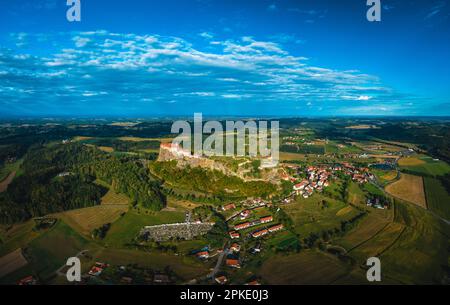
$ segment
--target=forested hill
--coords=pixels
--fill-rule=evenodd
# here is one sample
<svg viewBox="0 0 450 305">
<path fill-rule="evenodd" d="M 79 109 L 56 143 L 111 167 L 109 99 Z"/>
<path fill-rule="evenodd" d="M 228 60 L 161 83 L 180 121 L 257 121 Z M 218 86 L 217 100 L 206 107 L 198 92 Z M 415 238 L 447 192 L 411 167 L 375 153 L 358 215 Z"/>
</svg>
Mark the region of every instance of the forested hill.
<svg viewBox="0 0 450 305">
<path fill-rule="evenodd" d="M 159 182 L 155 180 L 149 175 L 148 171 L 139 161 L 132 157 L 110 155 L 100 151 L 95 148 L 76 143 L 47 146 L 32 147 L 25 156 L 21 169 L 23 174 L 18 177 L 9 185 L 8 190 L 0 195 L 0 223 L 9 223 L 22 221 L 28 218 L 66 210 L 91 206 L 99 203 L 101 198 L 107 190 L 94 182 L 96 178 L 113 185 L 116 191 L 127 195 L 131 200 L 132 204 L 155 210 L 161 210 L 165 204 L 165 197 L 160 190 Z"/>
</svg>

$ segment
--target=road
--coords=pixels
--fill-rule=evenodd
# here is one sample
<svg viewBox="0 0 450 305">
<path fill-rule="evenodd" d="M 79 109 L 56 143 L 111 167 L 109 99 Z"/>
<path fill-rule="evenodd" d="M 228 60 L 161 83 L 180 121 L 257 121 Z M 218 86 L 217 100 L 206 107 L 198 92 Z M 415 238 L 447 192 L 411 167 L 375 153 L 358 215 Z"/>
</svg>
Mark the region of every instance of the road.
<svg viewBox="0 0 450 305">
<path fill-rule="evenodd" d="M 218 273 L 223 262 L 224 257 L 225 257 L 229 254 L 229 250 L 230 249 L 226 248 L 226 243 L 223 248 L 224 249 L 222 253 L 221 252 L 218 258 L 217 262 L 213 270 L 207 277 L 208 278 L 214 279 L 216 274 Z"/>
</svg>

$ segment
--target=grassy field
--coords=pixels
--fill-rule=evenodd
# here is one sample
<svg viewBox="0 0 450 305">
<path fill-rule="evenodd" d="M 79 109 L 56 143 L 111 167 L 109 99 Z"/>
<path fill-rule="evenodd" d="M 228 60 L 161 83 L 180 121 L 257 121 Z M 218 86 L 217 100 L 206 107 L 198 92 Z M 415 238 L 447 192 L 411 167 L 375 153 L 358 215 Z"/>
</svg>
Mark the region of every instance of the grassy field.
<svg viewBox="0 0 450 305">
<path fill-rule="evenodd" d="M 447 220 L 450 220 L 450 196 L 442 184 L 439 180 L 434 178 L 424 177 L 424 181 L 425 191 L 427 202 L 428 208 Z"/>
<path fill-rule="evenodd" d="M 49 231 L 35 239 L 31 242 L 26 250 L 26 254 L 29 258 L 34 270 L 40 278 L 47 280 L 51 278 L 55 275 L 54 272 L 65 263 L 68 257 L 74 256 L 79 252 L 85 249 L 88 245 L 88 241 L 76 232 L 69 226 L 62 221 L 58 221 Z"/>
<path fill-rule="evenodd" d="M 281 161 L 303 161 L 305 160 L 305 156 L 304 154 L 294 153 L 284 152 L 280 152 L 279 156 Z"/>
<path fill-rule="evenodd" d="M 4 225 L 0 226 L 0 237 L 2 241 L 0 245 L 0 256 L 6 255 L 6 254 L 19 248 L 25 248 L 26 244 L 35 238 L 40 235 L 40 233 L 33 231 L 35 224 L 33 220 L 28 221 L 23 223 L 15 224 L 12 226 L 8 226 Z"/>
<path fill-rule="evenodd" d="M 326 230 L 333 229 L 339 227 L 342 220 L 347 220 L 359 214 L 361 212 L 354 208 L 340 201 L 339 201 L 325 197 L 319 194 L 316 194 L 307 199 L 299 198 L 294 203 L 283 206 L 284 211 L 291 217 L 296 227 L 295 232 L 304 237 L 312 233 L 317 233 Z M 327 208 L 322 204 L 322 200 L 327 201 Z M 338 215 L 339 212 L 342 215 Z"/>
<path fill-rule="evenodd" d="M 418 156 L 406 158 L 399 159 L 399 164 L 401 168 L 418 174 L 419 175 L 426 175 L 437 176 L 444 175 L 450 172 L 450 166 L 446 162 L 434 159 L 428 156 L 424 155 L 418 155 Z"/>
<path fill-rule="evenodd" d="M 169 223 L 183 222 L 185 216 L 183 212 L 173 212 L 169 211 L 153 212 L 147 212 L 150 214 L 138 213 L 134 210 L 129 210 L 125 215 L 115 222 L 112 225 L 104 241 L 107 246 L 119 247 L 123 247 L 134 239 L 143 227 L 145 226 Z"/>
<path fill-rule="evenodd" d="M 305 250 L 298 254 L 282 255 L 276 255 L 271 257 L 265 261 L 259 271 L 259 274 L 262 278 L 264 283 L 271 284 L 301 285 L 304 284 L 330 284 L 348 273 L 349 266 L 340 261 L 334 256 L 326 254 L 322 252 L 311 250 Z"/>
<path fill-rule="evenodd" d="M 22 159 L 19 160 L 13 163 L 8 163 L 0 167 L 0 181 L 4 180 L 5 179 L 13 172 L 20 173 L 20 167 L 22 163 Z"/>
<path fill-rule="evenodd" d="M 149 253 L 145 252 L 126 249 L 102 249 L 94 254 L 96 260 L 105 262 L 116 265 L 121 265 L 136 264 L 143 267 L 151 268 L 155 270 L 163 271 L 167 266 L 185 281 L 207 274 L 208 271 L 204 264 L 190 256 L 176 256 L 172 254 L 169 254 L 154 252 Z"/>
<path fill-rule="evenodd" d="M 381 256 L 381 260 L 384 265 L 385 272 L 390 278 L 395 278 L 403 283 L 410 284 L 430 284 L 442 283 L 441 281 L 444 277 L 449 264 L 448 239 L 450 235 L 450 226 L 444 223 L 426 211 L 420 208 L 410 204 L 398 202 L 396 205 L 395 221 L 405 226 L 404 230 L 395 243 L 386 251 Z"/>
<path fill-rule="evenodd" d="M 425 195 L 422 177 L 406 174 L 401 174 L 401 179 L 391 184 L 386 187 L 386 192 L 397 198 L 411 202 L 420 206 L 424 208 L 427 208 Z"/>
<path fill-rule="evenodd" d="M 375 256 L 379 256 L 381 254 L 392 245 L 393 245 L 402 232 L 404 230 L 405 226 L 399 223 L 392 222 L 388 224 L 384 227 L 377 233 L 371 238 L 362 243 L 358 247 L 354 248 L 349 252 L 352 257 L 356 259 L 359 264 L 362 264 L 366 262 L 367 258 Z"/>
<path fill-rule="evenodd" d="M 27 261 L 22 254 L 22 249 L 18 249 L 4 256 L 0 257 L 0 278 L 2 278 L 8 274 L 17 270 L 23 267 L 29 263 Z"/>
<path fill-rule="evenodd" d="M 16 172 L 11 172 L 5 179 L 0 182 L 0 192 L 2 192 L 6 191 L 8 186 L 13 180 L 16 174 Z"/>
<path fill-rule="evenodd" d="M 128 209 L 128 205 L 99 205 L 96 206 L 68 211 L 56 214 L 55 215 L 56 217 L 61 219 L 70 226 L 78 232 L 83 235 L 90 236 L 93 230 L 100 227 L 105 224 L 112 223 L 121 217 Z"/>
<path fill-rule="evenodd" d="M 101 202 L 102 205 L 128 205 L 129 203 L 129 198 L 125 195 L 117 193 L 111 188 L 110 188 L 108 192 L 102 197 Z"/>
</svg>

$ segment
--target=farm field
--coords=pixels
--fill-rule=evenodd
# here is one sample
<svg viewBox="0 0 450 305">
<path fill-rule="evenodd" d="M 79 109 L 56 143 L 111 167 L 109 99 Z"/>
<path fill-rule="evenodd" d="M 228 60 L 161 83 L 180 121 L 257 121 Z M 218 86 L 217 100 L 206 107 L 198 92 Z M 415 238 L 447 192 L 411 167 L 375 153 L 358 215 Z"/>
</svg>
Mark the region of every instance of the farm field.
<svg viewBox="0 0 450 305">
<path fill-rule="evenodd" d="M 148 214 L 141 213 L 140 215 L 136 210 L 131 210 L 128 212 L 114 223 L 113 223 L 104 240 L 104 243 L 109 246 L 121 248 L 133 240 L 144 226 L 154 225 L 168 223 L 184 222 L 184 218 L 185 216 L 183 212 L 168 211 L 154 212 L 148 212 Z"/>
<path fill-rule="evenodd" d="M 333 242 L 344 247 L 348 252 L 372 238 L 382 230 L 389 224 L 388 220 L 370 213 L 368 216 L 363 219 L 358 223 L 356 227 L 351 230 L 342 237 L 335 240 Z"/>
<path fill-rule="evenodd" d="M 170 254 L 154 252 L 150 253 L 146 252 L 127 249 L 107 249 L 103 248 L 93 254 L 96 260 L 107 262 L 114 265 L 121 265 L 136 264 L 143 267 L 151 268 L 156 270 L 163 271 L 168 267 L 172 270 L 185 281 L 187 281 L 207 274 L 208 270 L 202 263 L 193 257 L 181 256 L 177 256 Z"/>
<path fill-rule="evenodd" d="M 18 249 L 2 257 L 0 257 L 0 278 L 1 278 L 23 267 L 29 263 L 27 261 L 22 254 L 22 249 Z"/>
<path fill-rule="evenodd" d="M 349 266 L 339 260 L 334 256 L 322 252 L 311 250 L 305 250 L 298 254 L 282 255 L 276 255 L 266 260 L 260 269 L 259 274 L 262 278 L 264 282 L 268 284 L 289 285 L 316 284 L 330 284 L 348 273 Z"/>
<path fill-rule="evenodd" d="M 393 196 L 413 203 L 424 208 L 427 208 L 425 195 L 422 177 L 401 173 L 401 179 L 391 184 L 386 187 L 386 192 Z"/>
<path fill-rule="evenodd" d="M 8 186 L 13 180 L 16 174 L 16 172 L 14 171 L 10 173 L 9 173 L 7 177 L 1 181 L 0 182 L 0 193 L 6 191 Z"/>
<path fill-rule="evenodd" d="M 394 244 L 386 251 L 381 255 L 381 259 L 387 268 L 387 275 L 400 281 L 407 284 L 416 284 L 420 283 L 435 284 L 439 283 L 438 280 L 443 278 L 448 264 L 448 236 L 450 236 L 450 230 L 449 226 L 442 222 L 434 216 L 426 211 L 414 205 L 406 203 L 398 202 L 396 205 L 396 222 L 400 223 L 406 226 L 403 232 Z"/>
<path fill-rule="evenodd" d="M 403 158 L 399 160 L 399 164 L 401 169 L 405 169 L 416 174 L 421 175 L 439 176 L 444 175 L 450 172 L 450 166 L 445 162 L 440 160 L 436 160 L 431 157 L 424 155 L 420 155 L 415 157 Z"/>
<path fill-rule="evenodd" d="M 29 221 L 22 223 L 9 226 L 4 225 L 0 226 L 0 237 L 2 241 L 0 245 L 0 257 L 19 248 L 25 248 L 26 244 L 41 234 L 33 230 L 35 224 L 33 220 L 29 220 Z"/>
<path fill-rule="evenodd" d="M 281 162 L 282 161 L 303 161 L 305 160 L 305 156 L 304 154 L 296 153 L 284 152 L 280 152 L 279 154 Z"/>
<path fill-rule="evenodd" d="M 118 219 L 119 219 L 121 215 L 125 213 L 128 209 L 128 205 L 110 205 L 106 204 L 91 207 L 67 211 L 53 215 L 63 220 L 63 221 L 81 234 L 86 236 L 90 236 L 93 230 L 98 228 L 107 223 L 112 223 Z"/>
<path fill-rule="evenodd" d="M 425 191 L 427 202 L 428 208 L 436 213 L 442 217 L 448 220 L 450 219 L 450 196 L 447 191 L 442 184 L 438 179 L 428 177 L 424 177 L 424 181 Z"/>
<path fill-rule="evenodd" d="M 360 264 L 364 263 L 368 257 L 378 256 L 391 246 L 401 234 L 405 227 L 404 225 L 394 222 L 390 223 L 383 228 L 371 238 L 362 243 L 358 247 L 354 248 L 349 251 L 350 256 L 354 257 Z"/>
<path fill-rule="evenodd" d="M 361 213 L 361 212 L 349 206 L 342 202 L 317 194 L 307 199 L 298 199 L 294 203 L 283 206 L 284 211 L 291 217 L 296 228 L 296 233 L 297 233 L 304 237 L 312 233 L 317 233 L 322 231 L 340 227 L 341 221 L 350 219 Z M 341 216 L 336 214 L 341 213 Z M 326 202 L 324 205 L 323 201 Z"/>
<path fill-rule="evenodd" d="M 66 263 L 67 258 L 74 256 L 79 252 L 85 249 L 88 245 L 88 241 L 76 232 L 69 226 L 62 221 L 58 221 L 49 231 L 33 240 L 28 246 L 25 252 L 26 256 L 30 258 L 30 263 L 35 271 L 42 279 L 47 280 L 53 277 L 56 270 Z"/>
<path fill-rule="evenodd" d="M 12 172 L 17 172 L 15 173 L 20 174 L 20 167 L 22 163 L 23 160 L 18 160 L 17 162 L 4 164 L 3 166 L 0 166 L 0 181 L 2 181 L 8 177 Z"/>
<path fill-rule="evenodd" d="M 125 195 L 118 193 L 116 193 L 111 187 L 108 192 L 102 197 L 101 201 L 101 205 L 128 205 L 129 203 L 129 198 Z"/>
</svg>

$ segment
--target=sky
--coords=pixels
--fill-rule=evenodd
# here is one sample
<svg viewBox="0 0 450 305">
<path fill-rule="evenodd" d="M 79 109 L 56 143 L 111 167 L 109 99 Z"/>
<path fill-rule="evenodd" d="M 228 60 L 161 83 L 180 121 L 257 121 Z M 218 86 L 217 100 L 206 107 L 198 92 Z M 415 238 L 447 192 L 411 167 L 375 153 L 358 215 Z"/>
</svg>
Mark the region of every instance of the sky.
<svg viewBox="0 0 450 305">
<path fill-rule="evenodd" d="M 0 0 L 0 116 L 127 116 L 190 115 L 200 111 L 205 115 L 284 116 L 450 116 L 450 2 L 443 0 L 382 0 L 381 22 L 368 22 L 366 0 L 270 0 L 163 0 L 81 0 L 81 22 L 68 22 L 66 0 Z"/>
</svg>

